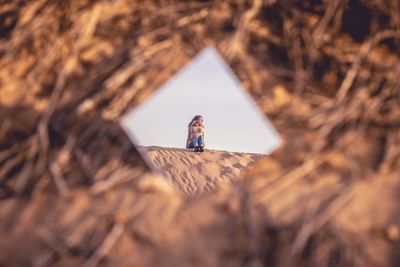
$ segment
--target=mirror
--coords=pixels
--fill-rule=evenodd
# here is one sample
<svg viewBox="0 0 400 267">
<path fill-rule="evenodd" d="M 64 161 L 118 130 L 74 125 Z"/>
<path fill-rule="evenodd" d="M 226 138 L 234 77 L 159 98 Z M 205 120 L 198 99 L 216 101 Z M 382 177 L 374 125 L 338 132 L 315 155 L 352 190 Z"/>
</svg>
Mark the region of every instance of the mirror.
<svg viewBox="0 0 400 267">
<path fill-rule="evenodd" d="M 162 86 L 142 104 L 127 114 L 121 121 L 121 125 L 152 169 L 160 173 L 181 192 L 190 195 L 208 192 L 233 181 L 246 169 L 264 155 L 272 153 L 281 143 L 281 137 L 250 96 L 241 85 L 237 77 L 219 54 L 214 47 L 207 47 L 202 51 L 188 64 Z M 195 148 L 186 148 L 188 137 L 188 126 L 196 115 L 201 115 L 203 119 L 204 132 L 202 136 L 204 143 L 204 152 L 195 152 Z M 193 124 L 197 131 L 202 128 Z"/>
</svg>

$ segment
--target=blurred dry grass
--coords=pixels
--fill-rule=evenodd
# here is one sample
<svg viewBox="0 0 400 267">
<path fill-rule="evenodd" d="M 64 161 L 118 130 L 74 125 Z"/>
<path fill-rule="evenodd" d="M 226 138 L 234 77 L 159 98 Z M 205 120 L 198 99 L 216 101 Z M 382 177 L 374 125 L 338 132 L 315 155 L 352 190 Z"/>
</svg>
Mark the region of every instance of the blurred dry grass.
<svg viewBox="0 0 400 267">
<path fill-rule="evenodd" d="M 400 69 L 399 52 L 400 8 L 397 0 L 269 1 L 106 1 L 20 1 L 1 1 L 0 10 L 0 214 L 0 265 L 69 266 L 73 265 L 198 266 L 398 266 L 400 262 L 399 228 L 400 172 Z M 285 143 L 281 149 L 261 162 L 239 183 L 228 189 L 190 201 L 183 201 L 149 173 L 147 168 L 116 122 L 128 111 L 142 102 L 206 45 L 215 45 L 262 109 L 284 137 Z"/>
</svg>

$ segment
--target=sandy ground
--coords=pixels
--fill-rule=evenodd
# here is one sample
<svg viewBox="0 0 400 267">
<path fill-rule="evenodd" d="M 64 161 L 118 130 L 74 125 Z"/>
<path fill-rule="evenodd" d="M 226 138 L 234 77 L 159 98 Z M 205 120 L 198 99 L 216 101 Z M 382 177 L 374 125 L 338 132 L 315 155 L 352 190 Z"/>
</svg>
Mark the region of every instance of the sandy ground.
<svg viewBox="0 0 400 267">
<path fill-rule="evenodd" d="M 187 195 L 195 195 L 212 191 L 225 184 L 229 184 L 239 177 L 242 173 L 264 156 L 260 154 L 239 153 L 206 149 L 203 153 L 196 153 L 189 149 L 156 147 L 158 146 L 152 146 L 150 147 L 140 147 L 139 149 L 142 153 L 146 153 L 151 164 L 162 172 L 167 181 L 180 191 Z"/>
</svg>

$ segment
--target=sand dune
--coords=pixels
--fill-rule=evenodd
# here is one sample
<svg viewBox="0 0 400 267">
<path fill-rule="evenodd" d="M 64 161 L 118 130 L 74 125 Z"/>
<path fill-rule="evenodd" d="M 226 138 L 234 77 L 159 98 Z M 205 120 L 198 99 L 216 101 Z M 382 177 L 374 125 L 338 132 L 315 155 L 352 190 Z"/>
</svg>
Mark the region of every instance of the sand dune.
<svg viewBox="0 0 400 267">
<path fill-rule="evenodd" d="M 161 170 L 164 176 L 170 184 L 181 192 L 188 195 L 194 195 L 209 192 L 214 190 L 225 184 L 229 184 L 240 176 L 240 174 L 264 155 L 259 154 L 241 153 L 213 150 L 206 150 L 202 153 L 196 153 L 189 149 L 157 147 L 156 145 L 149 147 L 140 147 L 139 151 L 147 153 L 148 159 L 153 166 Z"/>
</svg>

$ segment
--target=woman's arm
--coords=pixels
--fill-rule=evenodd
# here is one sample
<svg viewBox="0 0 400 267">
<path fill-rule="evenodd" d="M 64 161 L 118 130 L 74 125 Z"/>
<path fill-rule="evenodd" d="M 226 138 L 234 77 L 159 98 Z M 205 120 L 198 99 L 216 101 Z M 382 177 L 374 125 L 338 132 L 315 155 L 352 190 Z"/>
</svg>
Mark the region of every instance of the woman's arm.
<svg viewBox="0 0 400 267">
<path fill-rule="evenodd" d="M 188 127 L 188 134 L 186 142 L 186 148 L 188 148 L 188 146 L 190 138 L 190 127 Z"/>
<path fill-rule="evenodd" d="M 203 143 L 203 147 L 205 147 L 205 128 L 203 125 L 202 139 Z"/>
</svg>

